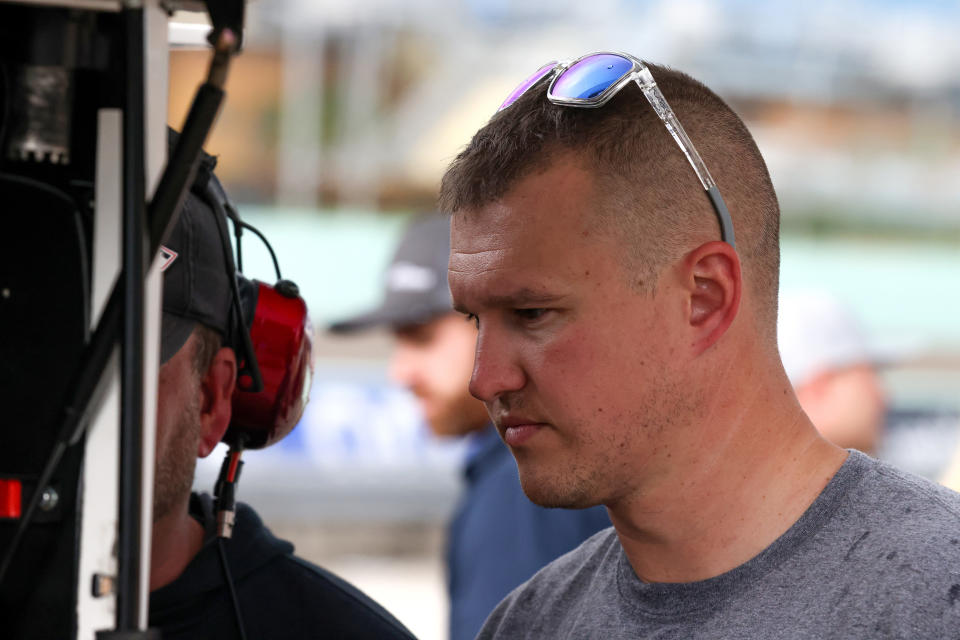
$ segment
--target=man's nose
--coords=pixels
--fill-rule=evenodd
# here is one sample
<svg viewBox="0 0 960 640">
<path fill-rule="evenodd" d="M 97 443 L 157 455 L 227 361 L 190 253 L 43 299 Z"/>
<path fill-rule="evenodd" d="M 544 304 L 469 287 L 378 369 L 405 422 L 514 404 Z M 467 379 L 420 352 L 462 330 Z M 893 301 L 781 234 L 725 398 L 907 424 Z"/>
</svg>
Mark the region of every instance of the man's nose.
<svg viewBox="0 0 960 640">
<path fill-rule="evenodd" d="M 501 394 L 522 389 L 526 381 L 526 377 L 515 352 L 511 347 L 507 336 L 481 328 L 478 334 L 474 366 L 469 386 L 470 394 L 489 405 Z"/>
</svg>

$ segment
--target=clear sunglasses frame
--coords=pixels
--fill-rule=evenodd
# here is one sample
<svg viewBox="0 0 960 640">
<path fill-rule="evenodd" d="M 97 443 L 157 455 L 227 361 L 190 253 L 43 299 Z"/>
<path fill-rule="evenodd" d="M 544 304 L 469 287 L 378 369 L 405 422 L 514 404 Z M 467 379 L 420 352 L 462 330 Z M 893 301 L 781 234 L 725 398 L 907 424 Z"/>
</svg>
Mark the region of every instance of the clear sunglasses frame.
<svg viewBox="0 0 960 640">
<path fill-rule="evenodd" d="M 544 78 L 552 78 L 546 95 L 549 101 L 557 105 L 583 108 L 598 108 L 603 106 L 628 84 L 635 82 L 684 154 L 706 192 L 717 216 L 721 231 L 721 238 L 735 248 L 735 236 L 731 217 L 717 186 L 705 164 L 664 96 L 657 85 L 648 67 L 640 60 L 629 54 L 618 52 L 594 52 L 580 57 L 570 62 L 557 62 L 554 68 L 517 95 L 514 100 L 542 82 Z M 632 66 L 618 79 L 597 95 L 589 98 L 573 98 L 554 94 L 555 85 L 565 72 L 583 60 L 598 55 L 618 56 L 630 62 Z M 508 108 L 509 104 L 500 109 Z"/>
</svg>

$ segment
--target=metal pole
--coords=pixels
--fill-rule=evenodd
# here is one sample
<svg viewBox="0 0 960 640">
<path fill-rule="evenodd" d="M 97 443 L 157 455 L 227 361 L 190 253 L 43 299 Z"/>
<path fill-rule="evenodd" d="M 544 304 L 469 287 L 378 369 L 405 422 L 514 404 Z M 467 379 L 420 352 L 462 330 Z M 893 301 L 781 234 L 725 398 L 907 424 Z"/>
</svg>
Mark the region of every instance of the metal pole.
<svg viewBox="0 0 960 640">
<path fill-rule="evenodd" d="M 131 631 L 139 628 L 140 586 L 141 509 L 142 447 L 144 332 L 144 287 L 146 244 L 145 227 L 144 88 L 144 10 L 140 8 L 125 8 L 123 12 L 125 68 L 125 88 L 123 130 L 123 330 L 121 357 L 121 430 L 117 599 L 116 631 Z"/>
</svg>

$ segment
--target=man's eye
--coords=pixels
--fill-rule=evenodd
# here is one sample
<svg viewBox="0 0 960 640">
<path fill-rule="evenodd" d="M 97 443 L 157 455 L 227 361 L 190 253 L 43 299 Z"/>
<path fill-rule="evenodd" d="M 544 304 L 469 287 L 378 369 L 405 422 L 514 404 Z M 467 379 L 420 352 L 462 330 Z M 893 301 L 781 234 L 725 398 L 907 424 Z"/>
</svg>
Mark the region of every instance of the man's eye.
<svg viewBox="0 0 960 640">
<path fill-rule="evenodd" d="M 522 309 L 515 309 L 514 314 L 521 319 L 528 322 L 535 321 L 541 318 L 547 311 L 547 309 L 541 308 L 526 308 Z"/>
</svg>

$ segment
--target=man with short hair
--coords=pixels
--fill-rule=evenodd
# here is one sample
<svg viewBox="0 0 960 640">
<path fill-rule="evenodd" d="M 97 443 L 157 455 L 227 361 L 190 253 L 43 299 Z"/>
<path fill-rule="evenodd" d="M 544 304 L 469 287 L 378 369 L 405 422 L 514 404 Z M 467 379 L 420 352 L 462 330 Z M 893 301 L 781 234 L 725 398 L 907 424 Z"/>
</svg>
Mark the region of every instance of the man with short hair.
<svg viewBox="0 0 960 640">
<path fill-rule="evenodd" d="M 447 558 L 451 640 L 473 640 L 487 616 L 504 596 L 550 561 L 572 549 L 598 531 L 611 525 L 603 507 L 575 511 L 547 509 L 532 504 L 521 490 L 514 461 L 493 428 L 483 403 L 472 397 L 468 391 L 477 330 L 452 308 L 446 273 L 449 250 L 450 223 L 447 217 L 433 215 L 417 218 L 408 227 L 384 276 L 385 298 L 377 309 L 331 326 L 332 331 L 343 333 L 375 326 L 391 327 L 396 340 L 390 366 L 391 378 L 413 391 L 432 432 L 440 437 L 467 436 L 468 451 L 465 472 L 466 487 L 448 534 Z"/>
<path fill-rule="evenodd" d="M 237 358 L 228 341 L 236 338 L 231 327 L 231 286 L 214 209 L 192 191 L 187 197 L 175 227 L 164 247 L 169 259 L 164 268 L 161 364 L 159 373 L 152 548 L 150 575 L 150 626 L 161 629 L 163 638 L 232 639 L 242 637 L 241 627 L 249 638 L 413 638 L 398 621 L 357 589 L 336 576 L 293 555 L 293 545 L 273 536 L 250 506 L 238 504 L 232 538 L 218 541 L 213 499 L 207 494 L 190 493 L 197 458 L 208 456 L 227 430 L 231 417 L 231 402 L 237 378 Z M 215 160 L 205 155 L 200 169 L 211 173 Z M 230 597 L 235 589 L 236 605 Z"/>
<path fill-rule="evenodd" d="M 822 439 L 796 401 L 776 350 L 779 209 L 765 164 L 744 124 L 714 93 L 685 74 L 619 54 L 594 54 L 569 65 L 550 65 L 522 85 L 452 164 L 443 179 L 440 206 L 453 213 L 449 281 L 456 308 L 475 320 L 479 329 L 471 392 L 483 401 L 517 461 L 523 491 L 538 505 L 570 507 L 606 505 L 614 526 L 551 564 L 505 599 L 486 622 L 480 638 L 940 638 L 957 636 L 960 615 L 960 496 Z"/>
</svg>

